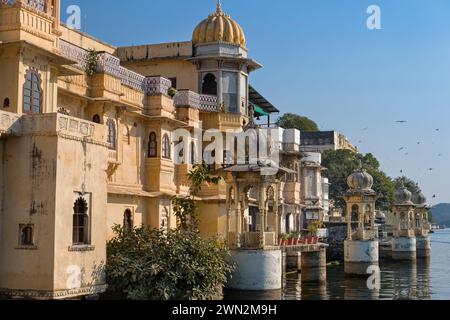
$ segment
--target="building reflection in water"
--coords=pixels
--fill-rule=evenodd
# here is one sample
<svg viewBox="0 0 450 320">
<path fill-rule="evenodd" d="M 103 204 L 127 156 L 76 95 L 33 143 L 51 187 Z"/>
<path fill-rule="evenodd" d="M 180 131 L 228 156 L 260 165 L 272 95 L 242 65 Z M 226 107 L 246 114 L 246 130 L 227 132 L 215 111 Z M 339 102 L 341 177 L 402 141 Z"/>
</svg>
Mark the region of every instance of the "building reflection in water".
<svg viewBox="0 0 450 320">
<path fill-rule="evenodd" d="M 282 299 L 282 290 L 260 291 L 244 291 L 226 290 L 224 293 L 224 299 L 227 300 L 243 301 L 250 300 L 259 300 L 263 301 L 268 300 L 273 300 L 277 301 Z"/>
</svg>

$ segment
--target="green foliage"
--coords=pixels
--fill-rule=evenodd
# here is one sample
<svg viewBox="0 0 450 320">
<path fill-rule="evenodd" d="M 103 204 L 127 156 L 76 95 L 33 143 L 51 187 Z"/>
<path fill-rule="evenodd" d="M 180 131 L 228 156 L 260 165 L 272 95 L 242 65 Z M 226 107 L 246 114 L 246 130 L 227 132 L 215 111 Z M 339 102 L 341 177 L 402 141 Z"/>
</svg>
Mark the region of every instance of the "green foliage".
<svg viewBox="0 0 450 320">
<path fill-rule="evenodd" d="M 230 263 L 230 256 L 224 241 L 217 238 L 209 239 L 201 239 L 196 232 L 183 230 L 160 231 L 142 227 L 126 232 L 119 226 L 114 227 L 115 237 L 107 243 L 108 256 L 106 270 L 108 284 L 113 291 L 123 293 L 127 299 L 140 300 L 204 300 L 217 298 L 223 286 L 235 267 Z"/>
<path fill-rule="evenodd" d="M 332 150 L 324 152 L 323 156 L 322 165 L 328 169 L 323 173 L 330 181 L 330 198 L 334 200 L 337 207 L 341 208 L 345 208 L 345 202 L 339 198 L 348 188 L 347 183 L 347 178 L 358 168 L 360 163 L 374 179 L 374 184 L 373 189 L 381 194 L 381 198 L 376 202 L 379 209 L 388 209 L 393 200 L 393 195 L 395 191 L 395 186 L 391 178 L 387 176 L 384 172 L 380 170 L 380 163 L 371 153 L 365 154 L 367 155 L 358 154 L 348 150 Z"/>
<path fill-rule="evenodd" d="M 88 52 L 86 59 L 86 66 L 85 71 L 88 76 L 92 76 L 96 73 L 98 62 L 98 53 L 93 49 L 89 49 Z"/>
<path fill-rule="evenodd" d="M 318 125 L 313 121 L 309 118 L 294 114 L 288 113 L 286 114 L 285 114 L 277 120 L 276 124 L 281 127 L 287 129 L 297 129 L 301 131 L 319 131 Z"/>
<path fill-rule="evenodd" d="M 319 221 L 313 221 L 308 227 L 308 229 L 309 235 L 314 237 L 318 235 L 318 232 L 321 227 L 322 229 L 323 223 Z"/>
<path fill-rule="evenodd" d="M 201 190 L 203 186 L 211 184 L 218 184 L 223 178 L 211 176 L 208 168 L 205 163 L 194 165 L 192 170 L 188 174 L 188 179 L 191 183 L 190 192 L 190 196 L 186 197 L 173 197 L 172 202 L 175 216 L 176 216 L 179 223 L 179 227 L 183 230 L 187 230 L 189 229 L 196 230 L 198 226 L 198 209 L 195 202 L 195 198 Z"/>
<path fill-rule="evenodd" d="M 177 90 L 174 88 L 172 87 L 168 89 L 168 94 L 171 98 L 175 97 L 176 93 L 177 95 Z"/>
<path fill-rule="evenodd" d="M 394 180 L 395 188 L 398 189 L 403 186 L 405 186 L 408 190 L 414 194 L 415 193 L 419 192 L 420 190 L 418 183 L 417 183 L 411 179 L 410 179 L 405 176 L 401 176 L 403 177 L 399 177 Z"/>
<path fill-rule="evenodd" d="M 209 169 L 205 163 L 201 163 L 203 164 L 198 164 L 194 165 L 192 170 L 188 174 L 188 178 L 191 184 L 191 195 L 196 196 L 201 191 L 203 186 L 211 184 L 217 184 L 223 179 L 220 177 L 215 177 L 211 175 Z"/>
</svg>

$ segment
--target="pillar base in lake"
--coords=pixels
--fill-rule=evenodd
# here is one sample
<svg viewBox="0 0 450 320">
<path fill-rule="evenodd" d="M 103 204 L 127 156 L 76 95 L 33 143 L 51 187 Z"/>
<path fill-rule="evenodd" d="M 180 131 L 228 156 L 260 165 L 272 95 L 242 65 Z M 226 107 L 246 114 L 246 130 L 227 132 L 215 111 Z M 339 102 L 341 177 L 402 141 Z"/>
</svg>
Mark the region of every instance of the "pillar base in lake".
<svg viewBox="0 0 450 320">
<path fill-rule="evenodd" d="M 417 256 L 416 245 L 416 237 L 396 237 L 392 239 L 392 260 L 398 260 L 411 261 L 416 260 Z"/>
<path fill-rule="evenodd" d="M 301 269 L 301 259 L 302 255 L 301 252 L 293 250 L 292 251 L 288 250 L 287 249 L 286 256 L 286 269 L 289 270 L 295 270 L 300 271 Z"/>
<path fill-rule="evenodd" d="M 370 271 L 370 266 L 379 266 L 379 242 L 375 240 L 362 241 L 360 240 L 347 240 L 344 242 L 345 264 L 345 273 L 351 275 L 367 275 Z"/>
<path fill-rule="evenodd" d="M 231 258 L 236 265 L 236 269 L 227 284 L 226 288 L 232 290 L 251 291 L 280 290 L 282 287 L 282 254 L 281 250 L 233 250 L 231 253 Z"/>
<path fill-rule="evenodd" d="M 417 237 L 416 240 L 416 252 L 417 258 L 427 258 L 431 257 L 431 242 L 428 236 L 423 236 L 425 237 Z"/>
<path fill-rule="evenodd" d="M 318 251 L 312 252 L 303 252 L 301 258 L 301 282 L 325 282 L 327 274 L 326 263 L 326 248 L 322 248 Z"/>
</svg>

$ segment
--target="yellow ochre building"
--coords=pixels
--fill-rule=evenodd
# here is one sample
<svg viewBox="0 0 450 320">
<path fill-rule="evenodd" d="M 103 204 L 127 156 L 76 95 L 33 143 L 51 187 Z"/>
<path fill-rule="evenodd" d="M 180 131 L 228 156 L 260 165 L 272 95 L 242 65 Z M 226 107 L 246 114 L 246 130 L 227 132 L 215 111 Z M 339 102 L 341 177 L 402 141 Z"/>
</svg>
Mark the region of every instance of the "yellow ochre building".
<svg viewBox="0 0 450 320">
<path fill-rule="evenodd" d="M 174 228 L 177 222 L 172 212 L 171 199 L 177 195 L 188 195 L 189 185 L 186 176 L 206 145 L 195 133 L 210 129 L 242 131 L 249 127 L 256 127 L 253 117 L 269 116 L 279 111 L 249 84 L 249 75 L 262 66 L 249 57 L 244 32 L 240 25 L 223 12 L 219 1 L 216 11 L 195 28 L 191 41 L 117 48 L 60 24 L 60 0 L 1 0 L 0 8 L 0 296 L 46 299 L 64 299 L 105 292 L 106 241 L 112 237 L 112 225 L 120 224 L 126 227 L 145 225 L 156 228 Z M 204 188 L 200 197 L 200 230 L 203 236 L 221 235 L 228 240 L 232 249 L 278 250 L 279 234 L 304 229 L 306 221 L 324 216 L 320 153 L 302 154 L 300 131 L 279 129 L 273 148 L 278 148 L 281 157 L 277 172 L 269 176 L 258 174 L 263 165 L 212 166 L 211 171 L 220 173 L 225 179 L 219 185 Z M 190 161 L 175 163 L 175 145 L 179 140 L 173 134 L 178 128 L 192 132 L 192 139 L 186 143 Z"/>
</svg>

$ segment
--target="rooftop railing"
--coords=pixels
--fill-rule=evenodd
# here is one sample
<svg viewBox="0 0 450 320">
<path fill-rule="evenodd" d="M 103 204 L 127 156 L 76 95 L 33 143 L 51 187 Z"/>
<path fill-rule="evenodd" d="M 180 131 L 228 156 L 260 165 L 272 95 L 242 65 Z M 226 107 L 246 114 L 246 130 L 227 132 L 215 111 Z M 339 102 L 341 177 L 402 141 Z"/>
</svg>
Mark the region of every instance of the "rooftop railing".
<svg viewBox="0 0 450 320">
<path fill-rule="evenodd" d="M 97 66 L 96 71 L 100 73 L 106 73 L 111 75 L 120 79 L 122 84 L 138 91 L 142 91 L 148 95 L 165 94 L 166 96 L 171 85 L 171 81 L 165 78 L 157 76 L 153 77 L 147 77 L 123 67 L 120 64 L 120 59 L 106 52 L 99 52 L 97 55 Z M 87 66 L 88 51 L 82 48 L 63 40 L 60 40 L 59 48 L 62 55 L 67 58 L 76 62 L 75 67 L 81 70 L 85 70 Z"/>
</svg>

